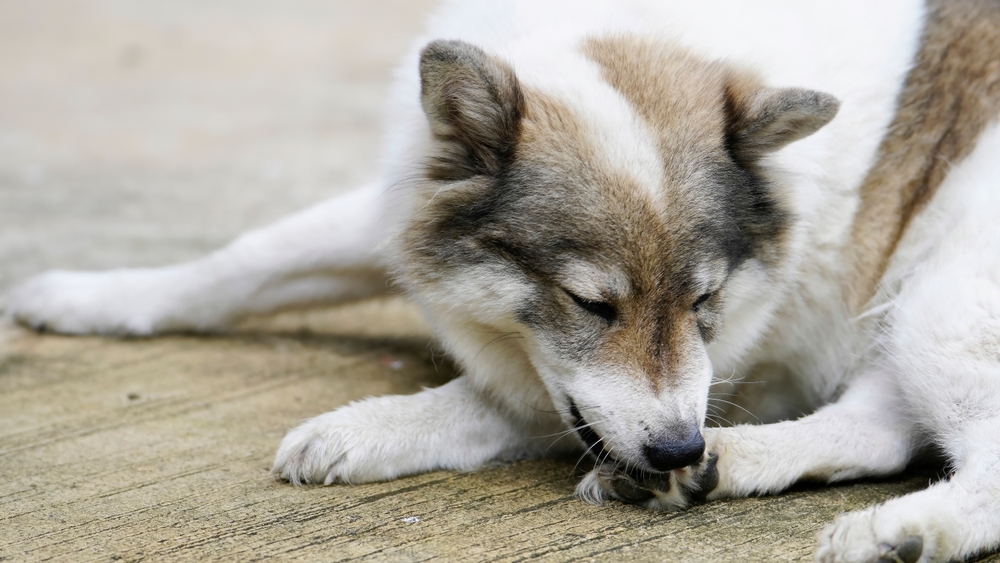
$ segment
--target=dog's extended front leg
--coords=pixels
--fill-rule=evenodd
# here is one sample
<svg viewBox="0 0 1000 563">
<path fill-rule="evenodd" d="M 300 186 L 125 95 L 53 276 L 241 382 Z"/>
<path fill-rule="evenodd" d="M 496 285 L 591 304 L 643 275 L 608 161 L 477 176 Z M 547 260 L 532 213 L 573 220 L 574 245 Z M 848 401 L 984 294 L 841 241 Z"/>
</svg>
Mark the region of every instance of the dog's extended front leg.
<svg viewBox="0 0 1000 563">
<path fill-rule="evenodd" d="M 297 484 L 310 483 L 322 484 L 371 482 L 440 469 L 472 470 L 494 460 L 523 458 L 539 454 L 548 442 L 543 437 L 562 427 L 559 417 L 545 413 L 531 415 L 505 408 L 474 387 L 467 376 L 462 376 L 440 387 L 405 396 L 397 395 L 368 398 L 308 420 L 285 437 L 276 456 L 272 471 L 275 476 Z"/>
<path fill-rule="evenodd" d="M 838 401 L 800 419 L 765 425 L 742 425 L 729 428 L 705 429 L 708 451 L 717 455 L 718 484 L 708 495 L 708 499 L 776 493 L 803 479 L 832 482 L 868 476 L 892 474 L 902 470 L 913 456 L 916 441 L 914 425 L 902 411 L 895 380 L 888 374 L 873 370 L 855 379 Z"/>
<path fill-rule="evenodd" d="M 838 401 L 798 420 L 764 425 L 744 425 L 728 428 L 704 428 L 708 457 L 700 465 L 674 471 L 664 476 L 645 476 L 646 483 L 620 475 L 603 466 L 596 469 L 585 479 L 578 491 L 583 498 L 598 499 L 608 496 L 638 503 L 654 509 L 679 509 L 695 501 L 780 492 L 802 478 L 830 482 L 860 477 L 892 474 L 903 469 L 912 456 L 915 440 L 913 424 L 901 412 L 894 380 L 884 373 L 873 371 L 855 380 Z"/>
<path fill-rule="evenodd" d="M 142 335 L 181 330 L 209 330 L 221 328 L 249 314 L 270 312 L 284 308 L 359 298 L 386 291 L 386 268 L 375 251 L 383 237 L 385 208 L 382 185 L 374 184 L 327 201 L 270 225 L 244 234 L 225 247 L 201 259 L 162 268 L 121 269 L 102 272 L 53 271 L 41 275 L 14 289 L 7 297 L 7 314 L 36 329 L 68 333 L 134 334 Z"/>
</svg>

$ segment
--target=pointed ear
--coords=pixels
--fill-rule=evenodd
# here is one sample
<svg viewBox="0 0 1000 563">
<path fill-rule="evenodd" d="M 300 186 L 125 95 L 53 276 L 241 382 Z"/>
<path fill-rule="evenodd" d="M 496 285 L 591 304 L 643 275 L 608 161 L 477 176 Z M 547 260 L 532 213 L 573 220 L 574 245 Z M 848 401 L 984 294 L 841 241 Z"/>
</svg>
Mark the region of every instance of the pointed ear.
<svg viewBox="0 0 1000 563">
<path fill-rule="evenodd" d="M 726 88 L 729 113 L 727 131 L 728 144 L 733 157 L 742 165 L 751 165 L 768 153 L 776 151 L 790 143 L 811 135 L 832 120 L 838 111 L 840 102 L 831 95 L 816 91 L 794 88 L 770 88 L 750 85 L 745 81 L 738 81 Z"/>
<path fill-rule="evenodd" d="M 477 47 L 460 41 L 441 41 L 433 41 L 423 50 L 420 58 L 421 96 L 422 105 L 434 136 L 441 144 L 441 151 L 432 164 L 429 172 L 432 178 L 444 180 L 460 180 L 476 175 L 496 175 L 512 155 L 520 130 L 520 121 L 524 108 L 523 94 L 512 68 L 505 63 L 487 54 Z"/>
</svg>

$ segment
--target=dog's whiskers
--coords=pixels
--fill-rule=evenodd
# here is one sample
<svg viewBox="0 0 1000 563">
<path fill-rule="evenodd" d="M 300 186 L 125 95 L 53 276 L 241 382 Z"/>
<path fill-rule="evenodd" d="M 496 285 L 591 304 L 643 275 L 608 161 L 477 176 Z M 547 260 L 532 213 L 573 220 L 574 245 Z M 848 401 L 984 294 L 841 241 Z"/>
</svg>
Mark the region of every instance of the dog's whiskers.
<svg viewBox="0 0 1000 563">
<path fill-rule="evenodd" d="M 605 421 L 606 419 L 595 421 L 583 425 L 575 426 L 572 428 L 548 435 L 536 436 L 538 438 L 556 437 L 545 449 L 546 452 L 554 446 L 554 445 L 567 436 L 575 433 L 578 429 L 587 428 Z"/>
<path fill-rule="evenodd" d="M 587 450 L 583 453 L 574 466 L 573 473 L 577 473 L 576 472 L 580 464 L 586 456 L 590 454 L 592 449 L 602 443 L 600 442 L 595 442 L 594 444 L 587 448 Z M 595 467 L 596 470 L 596 464 Z"/>
<path fill-rule="evenodd" d="M 473 358 L 473 363 L 479 356 L 479 355 L 489 347 L 494 344 L 508 340 L 523 339 L 523 335 L 516 332 L 504 332 L 497 337 L 487 342 Z"/>
<path fill-rule="evenodd" d="M 725 426 L 730 426 L 730 427 L 735 425 L 732 421 L 724 417 L 719 415 L 712 414 L 705 416 L 707 420 L 714 423 L 720 427 Z"/>
<path fill-rule="evenodd" d="M 756 415 L 739 404 L 716 397 L 709 397 L 709 401 L 718 401 L 738 408 L 754 418 L 757 422 L 761 422 L 759 418 Z"/>
<path fill-rule="evenodd" d="M 544 438 L 556 436 L 563 436 L 574 432 L 579 429 L 587 428 L 600 423 L 604 422 L 606 419 L 591 422 L 581 425 L 577 425 L 571 428 L 554 433 L 551 434 L 534 436 L 534 438 Z"/>
<path fill-rule="evenodd" d="M 552 410 L 540 409 L 530 404 L 519 398 L 516 398 L 518 401 L 527 407 L 537 412 L 549 414 L 567 415 L 571 415 L 571 409 L 560 409 Z M 578 406 L 578 409 L 583 410 L 592 409 L 596 407 L 587 406 L 581 407 Z"/>
</svg>

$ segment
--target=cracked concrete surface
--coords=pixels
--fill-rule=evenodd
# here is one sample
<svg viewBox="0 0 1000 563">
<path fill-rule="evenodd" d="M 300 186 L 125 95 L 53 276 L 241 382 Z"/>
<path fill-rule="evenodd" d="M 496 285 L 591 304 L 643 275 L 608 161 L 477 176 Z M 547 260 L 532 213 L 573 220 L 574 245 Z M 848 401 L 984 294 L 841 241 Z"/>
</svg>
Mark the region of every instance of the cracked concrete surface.
<svg viewBox="0 0 1000 563">
<path fill-rule="evenodd" d="M 466 473 L 440 472 L 372 485 L 296 488 L 273 481 L 267 471 L 281 435 L 300 420 L 368 395 L 411 392 L 446 381 L 454 369 L 436 353 L 415 311 L 399 297 L 324 311 L 288 314 L 250 322 L 231 334 L 135 340 L 41 336 L 4 326 L 0 337 L 0 561 L 321 560 L 626 561 L 809 561 L 816 532 L 837 514 L 925 486 L 927 474 L 827 488 L 802 488 L 781 496 L 714 503 L 677 514 L 651 513 L 615 503 L 596 508 L 573 499 L 573 461 L 529 461 Z M 97 268 L 162 264 L 194 258 L 240 233 L 369 179 L 376 168 L 379 120 L 392 65 L 420 27 L 427 0 L 140 2 L 125 0 L 7 0 L 0 8 L 0 290 L 47 268 Z"/>
</svg>

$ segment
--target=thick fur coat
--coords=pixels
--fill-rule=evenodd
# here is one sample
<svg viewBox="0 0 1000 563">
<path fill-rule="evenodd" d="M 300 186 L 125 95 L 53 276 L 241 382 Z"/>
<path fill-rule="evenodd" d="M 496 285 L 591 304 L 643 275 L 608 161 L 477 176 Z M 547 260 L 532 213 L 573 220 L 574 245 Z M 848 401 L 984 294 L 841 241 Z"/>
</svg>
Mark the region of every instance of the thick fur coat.
<svg viewBox="0 0 1000 563">
<path fill-rule="evenodd" d="M 595 464 L 577 488 L 585 500 L 620 499 L 658 509 L 680 509 L 693 502 L 779 492 L 802 478 L 829 482 L 898 472 L 923 452 L 943 453 L 953 473 L 926 490 L 839 517 L 818 538 L 817 561 L 930 561 L 967 557 L 1000 545 L 1000 256 L 1000 126 L 1000 4 L 993 0 L 790 1 L 514 0 L 505 2 L 448 2 L 436 14 L 399 69 L 389 112 L 384 171 L 379 181 L 236 240 L 201 260 L 164 268 L 91 273 L 51 272 L 27 282 L 8 296 L 8 314 L 36 328 L 71 333 L 139 334 L 220 329 L 248 314 L 375 296 L 391 281 L 415 299 L 464 374 L 446 385 L 413 395 L 370 398 L 309 420 L 287 435 L 276 456 L 274 474 L 293 483 L 357 483 L 440 469 L 472 469 L 494 460 L 544 455 L 556 448 L 587 453 Z M 737 381 L 772 374 L 768 395 L 745 406 L 781 422 L 723 427 L 709 423 Z"/>
</svg>

